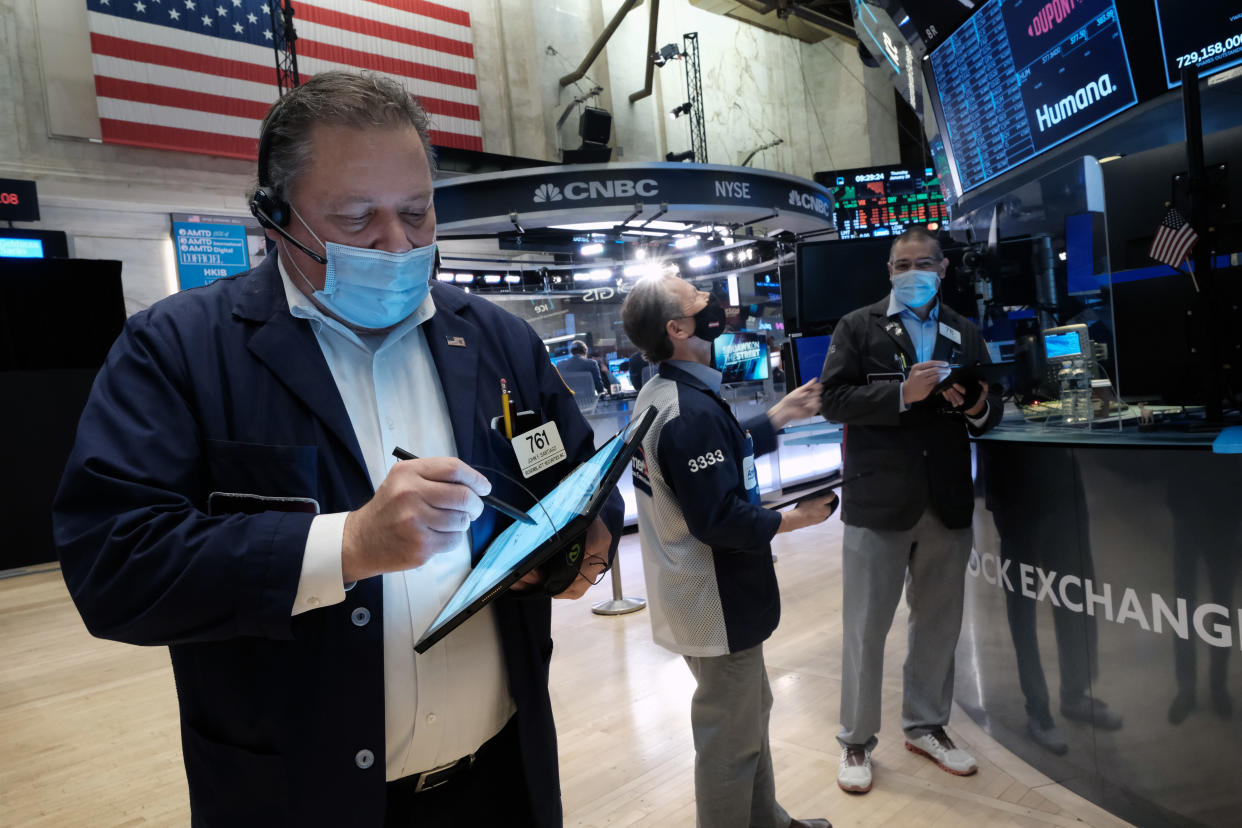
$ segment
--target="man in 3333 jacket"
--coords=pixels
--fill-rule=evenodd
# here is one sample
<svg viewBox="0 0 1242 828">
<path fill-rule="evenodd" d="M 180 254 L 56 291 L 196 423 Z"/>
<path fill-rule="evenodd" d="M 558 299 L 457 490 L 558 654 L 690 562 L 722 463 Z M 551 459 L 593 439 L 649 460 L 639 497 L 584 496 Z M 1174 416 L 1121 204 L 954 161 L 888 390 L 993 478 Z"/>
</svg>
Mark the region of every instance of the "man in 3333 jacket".
<svg viewBox="0 0 1242 828">
<path fill-rule="evenodd" d="M 658 373 L 645 383 L 636 402 L 636 414 L 654 406 L 658 413 L 632 464 L 653 638 L 658 644 L 684 657 L 698 684 L 690 707 L 696 754 L 695 781 L 697 823 L 700 828 L 816 826 L 827 828 L 827 820 L 793 820 L 776 799 L 767 725 L 773 700 L 764 665 L 762 645 L 779 624 L 780 603 L 770 544 L 773 535 L 821 522 L 836 508 L 835 494 L 810 500 L 785 513 L 761 507 L 754 457 L 776 448 L 776 432 L 791 420 L 812 416 L 818 406 L 818 383 L 812 380 L 760 416 L 740 425 L 720 395 L 721 373 L 710 367 L 711 343 L 724 329 L 724 310 L 683 279 L 670 277 L 642 280 L 628 295 L 621 314 L 628 337 L 658 366 Z"/>
</svg>

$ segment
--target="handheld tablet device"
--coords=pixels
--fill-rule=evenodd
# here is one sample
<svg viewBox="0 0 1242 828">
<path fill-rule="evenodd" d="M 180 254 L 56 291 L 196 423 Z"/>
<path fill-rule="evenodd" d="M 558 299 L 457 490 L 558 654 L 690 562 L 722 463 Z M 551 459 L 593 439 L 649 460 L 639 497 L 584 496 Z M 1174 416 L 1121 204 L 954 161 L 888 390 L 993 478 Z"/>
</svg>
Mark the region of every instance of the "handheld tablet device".
<svg viewBox="0 0 1242 828">
<path fill-rule="evenodd" d="M 572 471 L 550 492 L 527 511 L 535 524 L 513 523 L 492 541 L 476 565 L 415 645 L 415 651 L 421 654 L 501 594 L 527 573 L 563 553 L 570 562 L 576 562 L 581 554 L 582 538 L 626 468 L 658 412 L 650 407 L 601 447 L 595 455 Z"/>
<path fill-rule="evenodd" d="M 1014 369 L 1013 363 L 985 363 L 977 362 L 971 365 L 959 365 L 951 366 L 950 374 L 933 388 L 932 393 L 940 393 L 957 383 L 962 384 L 965 388 L 969 383 L 986 382 L 992 385 L 1001 384 Z"/>
</svg>

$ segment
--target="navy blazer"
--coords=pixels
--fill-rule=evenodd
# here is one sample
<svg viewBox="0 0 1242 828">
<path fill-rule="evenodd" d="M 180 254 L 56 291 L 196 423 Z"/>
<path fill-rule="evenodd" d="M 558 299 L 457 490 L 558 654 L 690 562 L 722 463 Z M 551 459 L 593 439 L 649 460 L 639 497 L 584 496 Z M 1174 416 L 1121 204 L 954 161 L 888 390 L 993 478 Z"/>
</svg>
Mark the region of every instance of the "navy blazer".
<svg viewBox="0 0 1242 828">
<path fill-rule="evenodd" d="M 385 803 L 385 750 L 382 580 L 377 576 L 356 583 L 341 604 L 290 616 L 312 515 L 278 508 L 253 514 L 208 514 L 208 494 L 215 491 L 316 500 L 323 514 L 354 510 L 374 494 L 347 412 L 310 325 L 290 314 L 274 255 L 250 272 L 170 297 L 130 318 L 93 386 L 54 507 L 54 533 L 66 583 L 91 633 L 139 645 L 169 645 L 180 704 L 183 749 L 195 826 L 382 825 Z M 541 494 L 594 449 L 592 432 L 529 325 L 482 299 L 434 282 L 435 315 L 422 326 L 451 412 L 458 455 L 473 466 L 500 466 L 519 479 L 512 447 L 489 423 L 500 412 L 499 379 L 506 378 L 517 410 L 531 410 L 557 423 L 570 459 L 524 482 Z M 495 606 L 534 813 L 540 825 L 561 825 L 556 738 L 546 680 L 551 653 L 550 600 L 504 597 Z M 471 527 L 475 557 L 508 520 L 489 509 Z M 615 491 L 603 516 L 614 536 L 619 535 L 623 505 Z M 527 502 L 524 495 L 498 480 L 495 493 L 513 503 Z"/>
</svg>

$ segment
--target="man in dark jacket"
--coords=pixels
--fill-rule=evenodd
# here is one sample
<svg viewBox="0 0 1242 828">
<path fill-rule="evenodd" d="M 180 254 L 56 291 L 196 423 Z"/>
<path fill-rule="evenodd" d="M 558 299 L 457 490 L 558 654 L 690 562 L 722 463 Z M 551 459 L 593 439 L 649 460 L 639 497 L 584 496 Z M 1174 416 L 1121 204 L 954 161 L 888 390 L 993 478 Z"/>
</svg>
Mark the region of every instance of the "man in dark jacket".
<svg viewBox="0 0 1242 828">
<path fill-rule="evenodd" d="M 561 373 L 585 373 L 590 375 L 596 394 L 602 394 L 609 390 L 604 384 L 598 363 L 588 357 L 588 348 L 585 342 L 575 339 L 570 346 L 570 357 L 562 361 L 558 366 Z"/>
<path fill-rule="evenodd" d="M 719 395 L 722 374 L 710 366 L 711 340 L 724 330 L 724 310 L 682 278 L 643 279 L 627 297 L 621 312 L 627 335 L 658 367 L 658 374 L 645 384 L 635 404 L 635 416 L 651 406 L 659 411 L 632 465 L 653 635 L 657 644 L 683 655 L 697 682 L 691 710 L 696 755 L 695 784 L 698 828 L 785 828 L 792 826 L 827 828 L 827 820 L 792 820 L 776 800 L 767 729 L 772 700 L 761 646 L 777 626 L 781 607 L 769 543 L 774 534 L 823 522 L 836 507 L 836 495 L 809 500 L 784 514 L 761 507 L 754 457 L 776 447 L 776 432 L 791 420 L 812 416 L 818 406 L 818 383 L 813 380 L 790 394 L 765 414 L 740 425 Z"/>
<path fill-rule="evenodd" d="M 977 326 L 938 301 L 938 289 L 948 264 L 934 235 L 915 227 L 893 241 L 888 266 L 893 292 L 880 302 L 848 314 L 836 325 L 822 375 L 822 412 L 827 419 L 845 423 L 844 473 L 849 480 L 843 494 L 843 654 L 839 786 L 846 791 L 865 793 L 872 785 L 870 758 L 879 731 L 884 645 L 904 584 L 910 609 L 908 652 L 904 672 L 902 726 L 909 750 L 927 756 L 951 774 L 970 775 L 978 769 L 973 757 L 953 744 L 944 731 L 951 710 L 955 645 L 959 634 L 974 500 L 968 434 L 981 434 L 1001 420 L 1001 401 L 982 383 L 933 390 L 948 374 L 952 363 L 971 364 L 990 361 Z"/>
<path fill-rule="evenodd" d="M 254 210 L 278 251 L 252 271 L 167 298 L 131 318 L 93 386 L 54 507 L 54 531 L 66 584 L 92 634 L 136 644 L 169 646 L 175 675 L 193 826 L 561 825 L 556 739 L 547 684 L 550 653 L 550 600 L 500 598 L 421 655 L 412 647 L 506 521 L 480 500 L 488 491 L 517 504 L 523 492 L 474 468 L 501 468 L 520 479 L 513 447 L 488 424 L 501 413 L 500 380 L 505 377 L 515 406 L 557 424 L 568 459 L 524 482 L 539 493 L 593 453 L 593 435 L 529 325 L 485 301 L 433 280 L 435 217 L 427 115 L 398 83 L 377 75 L 325 71 L 281 98 L 264 123 Z M 614 493 L 604 522 L 590 527 L 585 559 L 606 560 L 620 524 L 620 498 Z M 424 459 L 395 460 L 397 446 Z M 588 582 L 580 577 L 568 596 L 581 595 Z"/>
</svg>

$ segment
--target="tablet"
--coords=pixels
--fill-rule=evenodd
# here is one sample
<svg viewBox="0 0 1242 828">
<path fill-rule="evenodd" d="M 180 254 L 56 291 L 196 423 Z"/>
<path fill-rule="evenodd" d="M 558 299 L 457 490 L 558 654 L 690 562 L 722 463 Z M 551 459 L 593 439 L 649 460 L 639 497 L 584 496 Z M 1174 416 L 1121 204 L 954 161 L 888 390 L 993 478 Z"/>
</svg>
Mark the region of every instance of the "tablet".
<svg viewBox="0 0 1242 828">
<path fill-rule="evenodd" d="M 1002 384 L 1014 369 L 1014 363 L 987 363 L 977 362 L 971 365 L 952 365 L 950 374 L 933 388 L 932 393 L 940 393 L 957 383 L 964 384 L 982 381 L 994 385 Z"/>
<path fill-rule="evenodd" d="M 526 513 L 536 521 L 533 525 L 515 522 L 493 539 L 476 565 L 415 645 L 415 651 L 421 654 L 501 594 L 522 577 L 578 541 L 597 515 L 636 451 L 657 413 L 657 408 L 650 407 L 598 450 L 595 455 L 572 471 Z"/>
</svg>

